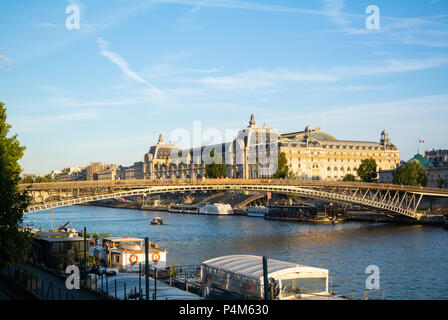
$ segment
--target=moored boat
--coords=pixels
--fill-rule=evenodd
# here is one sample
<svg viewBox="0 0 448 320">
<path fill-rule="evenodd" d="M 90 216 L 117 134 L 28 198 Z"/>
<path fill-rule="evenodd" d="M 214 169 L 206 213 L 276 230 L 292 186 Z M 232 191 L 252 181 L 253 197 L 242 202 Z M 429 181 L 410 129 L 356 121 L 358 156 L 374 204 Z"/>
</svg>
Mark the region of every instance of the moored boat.
<svg viewBox="0 0 448 320">
<path fill-rule="evenodd" d="M 170 206 L 168 210 L 171 213 L 183 213 L 183 207 L 174 206 Z"/>
<path fill-rule="evenodd" d="M 139 271 L 140 262 L 143 266 L 145 262 L 145 252 L 144 239 L 124 236 L 126 237 L 107 237 L 103 239 L 102 245 L 98 245 L 93 248 L 92 255 L 100 261 L 104 261 L 108 268 L 116 268 L 121 271 L 131 272 L 135 272 Z M 166 268 L 166 262 L 167 250 L 162 250 L 158 248 L 158 243 L 148 243 L 149 263 L 155 267 L 155 260 L 157 263 L 157 268 Z"/>
<path fill-rule="evenodd" d="M 254 217 L 260 217 L 264 218 L 268 211 L 268 208 L 264 206 L 254 206 L 247 208 L 246 212 L 247 216 Z"/>
<path fill-rule="evenodd" d="M 231 255 L 216 258 L 202 262 L 201 267 L 203 297 L 222 298 L 223 292 L 225 297 L 230 297 L 234 299 L 263 299 L 265 295 L 264 293 L 263 258 L 260 256 L 246 255 Z M 267 263 L 267 277 L 269 282 L 268 287 L 271 299 L 280 300 L 319 299 L 327 300 L 330 299 L 343 299 L 345 298 L 333 295 L 329 288 L 329 273 L 327 269 L 312 267 L 268 258 Z"/>
<path fill-rule="evenodd" d="M 218 203 L 210 204 L 208 203 L 204 205 L 199 207 L 199 212 L 200 214 L 221 215 L 232 215 L 233 211 L 232 207 L 228 204 Z"/>
</svg>

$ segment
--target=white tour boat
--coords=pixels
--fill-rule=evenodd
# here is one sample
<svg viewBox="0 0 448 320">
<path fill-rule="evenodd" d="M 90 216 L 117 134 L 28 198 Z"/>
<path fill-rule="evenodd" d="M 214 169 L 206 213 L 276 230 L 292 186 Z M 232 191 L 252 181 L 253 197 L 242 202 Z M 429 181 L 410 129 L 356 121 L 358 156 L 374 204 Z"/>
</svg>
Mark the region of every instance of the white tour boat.
<svg viewBox="0 0 448 320">
<path fill-rule="evenodd" d="M 231 206 L 228 204 L 218 203 L 210 204 L 208 203 L 199 207 L 199 212 L 200 214 L 221 215 L 229 215 L 233 214 L 233 210 Z"/>
</svg>

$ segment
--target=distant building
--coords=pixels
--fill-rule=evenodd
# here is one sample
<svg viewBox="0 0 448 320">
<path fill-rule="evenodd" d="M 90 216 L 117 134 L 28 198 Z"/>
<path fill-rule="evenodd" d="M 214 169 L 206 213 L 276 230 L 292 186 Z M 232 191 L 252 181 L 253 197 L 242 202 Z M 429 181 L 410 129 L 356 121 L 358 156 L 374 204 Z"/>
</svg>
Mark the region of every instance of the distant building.
<svg viewBox="0 0 448 320">
<path fill-rule="evenodd" d="M 126 167 L 120 166 L 119 169 L 119 173 L 118 177 L 122 180 L 127 180 L 144 179 L 143 168 L 143 162 L 139 161 L 141 162 L 135 162 L 132 166 Z"/>
<path fill-rule="evenodd" d="M 55 179 L 62 182 L 73 181 L 85 180 L 85 169 L 77 167 L 68 167 L 68 168 L 61 169 L 59 174 L 55 177 Z"/>
<path fill-rule="evenodd" d="M 253 114 L 248 127 L 240 131 L 233 142 L 184 150 L 178 146 L 164 143 L 161 134 L 157 144 L 151 147 L 148 153 L 144 155 L 143 164 L 143 174 L 145 179 L 198 178 L 205 176 L 206 164 L 201 156 L 203 153 L 207 153 L 213 149 L 222 155 L 226 157 L 227 177 L 234 178 L 270 178 L 275 171 L 270 170 L 272 163 L 268 164 L 250 160 L 259 158 L 260 150 L 271 150 L 274 143 L 278 145 L 276 152 L 285 152 L 290 170 L 303 179 L 310 180 L 342 180 L 345 175 L 349 173 L 357 176 L 356 170 L 364 159 L 373 158 L 376 162 L 379 170 L 388 170 L 393 169 L 400 163 L 400 156 L 397 147 L 391 142 L 387 130 L 382 131 L 380 142 L 350 141 L 338 140 L 333 136 L 320 130 L 320 128 L 312 129 L 309 125 L 302 131 L 280 135 L 279 130 L 257 126 Z M 180 156 L 175 160 L 170 157 L 179 153 Z M 271 151 L 267 151 L 268 156 Z"/>
<path fill-rule="evenodd" d="M 85 168 L 86 170 L 86 180 L 114 180 L 116 176 L 117 165 L 105 164 L 100 163 L 102 162 L 92 162 L 89 166 Z"/>
<path fill-rule="evenodd" d="M 97 180 L 116 180 L 118 177 L 119 179 L 118 167 L 115 165 L 104 165 L 102 170 L 97 172 L 96 174 Z"/>
<path fill-rule="evenodd" d="M 428 178 L 428 187 L 438 188 L 440 187 L 444 188 L 448 188 L 448 166 L 444 167 L 436 167 L 429 169 L 426 170 L 426 174 Z"/>
<path fill-rule="evenodd" d="M 90 181 L 91 180 L 98 180 L 97 173 L 103 170 L 103 166 L 101 162 L 91 162 L 89 166 L 87 167 L 86 168 L 86 180 Z"/>
<path fill-rule="evenodd" d="M 448 167 L 448 150 L 444 150 L 436 149 L 438 150 L 426 151 L 425 150 L 425 155 L 424 153 L 425 158 L 429 160 L 434 166 L 435 167 Z"/>
<path fill-rule="evenodd" d="M 280 141 L 280 152 L 285 152 L 290 170 L 296 172 L 302 179 L 309 180 L 324 180 L 333 181 L 342 180 L 346 174 L 351 174 L 357 177 L 357 169 L 363 160 L 373 158 L 377 164 L 377 170 L 389 170 L 395 168 L 400 161 L 399 149 L 391 142 L 387 131 L 383 130 L 381 134 L 381 138 L 379 142 L 374 142 L 347 140 L 338 140 L 333 136 L 320 130 L 320 128 L 312 129 L 311 126 L 307 126 L 304 131 L 282 135 Z"/>
</svg>

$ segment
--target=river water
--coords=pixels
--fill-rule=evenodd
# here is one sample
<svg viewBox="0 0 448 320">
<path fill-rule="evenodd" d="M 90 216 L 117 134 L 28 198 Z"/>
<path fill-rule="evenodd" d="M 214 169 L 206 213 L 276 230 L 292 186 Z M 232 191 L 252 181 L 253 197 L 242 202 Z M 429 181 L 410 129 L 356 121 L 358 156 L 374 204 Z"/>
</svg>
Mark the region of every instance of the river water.
<svg viewBox="0 0 448 320">
<path fill-rule="evenodd" d="M 158 243 L 160 248 L 168 250 L 167 265 L 199 264 L 205 260 L 225 255 L 242 254 L 265 255 L 272 258 L 310 266 L 329 269 L 330 276 L 350 281 L 350 290 L 358 292 L 365 290 L 366 279 L 371 274 L 366 272 L 366 268 L 371 265 L 378 266 L 380 273 L 380 289 L 384 291 L 385 299 L 448 299 L 448 252 L 447 247 L 448 231 L 438 226 L 396 225 L 361 223 L 356 222 L 333 225 L 318 225 L 296 222 L 271 221 L 253 217 L 186 215 L 164 212 L 156 212 L 88 206 L 74 206 L 54 209 L 53 222 L 55 228 L 71 220 L 70 225 L 80 231 L 85 226 L 89 232 L 106 233 L 119 236 L 149 237 L 150 241 Z M 51 210 L 26 215 L 23 223 L 47 230 L 51 226 Z M 347 284 L 335 280 L 334 287 L 336 293 L 343 293 L 347 288 Z M 167 224 L 160 226 L 150 224 L 151 219 L 160 215 Z"/>
</svg>

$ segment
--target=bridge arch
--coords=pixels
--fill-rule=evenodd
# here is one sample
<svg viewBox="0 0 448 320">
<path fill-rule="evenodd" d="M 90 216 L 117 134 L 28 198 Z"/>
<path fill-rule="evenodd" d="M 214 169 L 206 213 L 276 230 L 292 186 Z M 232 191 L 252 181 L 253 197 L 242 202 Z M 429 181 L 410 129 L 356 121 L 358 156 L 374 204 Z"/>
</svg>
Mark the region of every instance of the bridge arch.
<svg viewBox="0 0 448 320">
<path fill-rule="evenodd" d="M 316 186 L 277 184 L 257 184 L 225 183 L 225 181 L 218 184 L 211 183 L 207 184 L 203 183 L 171 185 L 162 185 L 147 187 L 143 187 L 136 189 L 105 193 L 46 203 L 36 204 L 29 206 L 24 213 L 30 213 L 55 208 L 121 197 L 162 193 L 201 191 L 228 190 L 233 190 L 263 192 L 270 192 L 284 194 L 292 194 L 303 197 L 324 200 L 341 204 L 350 205 L 366 208 L 379 211 L 388 211 L 391 216 L 402 215 L 410 217 L 419 221 L 424 215 L 416 211 L 424 194 L 419 193 L 404 191 L 381 189 L 373 187 L 356 187 L 356 185 L 330 186 L 326 187 L 318 184 Z"/>
</svg>

